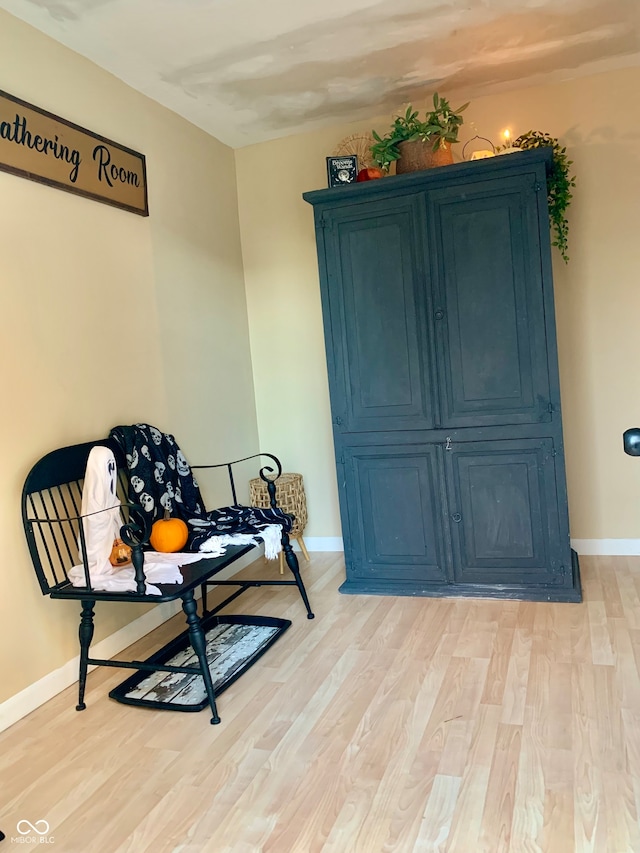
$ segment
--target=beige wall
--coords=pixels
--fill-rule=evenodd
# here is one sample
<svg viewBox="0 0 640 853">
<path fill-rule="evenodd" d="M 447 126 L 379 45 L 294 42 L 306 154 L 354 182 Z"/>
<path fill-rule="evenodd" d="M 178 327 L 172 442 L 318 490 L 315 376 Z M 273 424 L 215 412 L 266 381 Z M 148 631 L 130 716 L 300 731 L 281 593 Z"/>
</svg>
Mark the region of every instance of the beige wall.
<svg viewBox="0 0 640 853">
<path fill-rule="evenodd" d="M 1 360 L 3 403 L 0 424 L 0 540 L 2 544 L 2 594 L 0 598 L 0 703 L 77 655 L 78 607 L 42 598 L 29 562 L 19 515 L 21 485 L 32 463 L 43 453 L 58 446 L 105 435 L 112 425 L 144 419 L 176 434 L 192 461 L 219 461 L 257 449 L 257 432 L 239 237 L 233 152 L 180 118 L 143 97 L 92 64 L 0 11 L 0 86 L 8 92 L 147 155 L 150 217 L 144 218 L 0 172 L 0 276 Z M 140 607 L 98 608 L 97 641 L 143 612 Z"/>
<path fill-rule="evenodd" d="M 638 333 L 640 322 L 640 111 L 636 108 L 640 69 L 629 69 L 475 100 L 465 114 L 467 125 L 474 120 L 479 133 L 498 141 L 500 131 L 509 126 L 514 135 L 535 128 L 559 137 L 567 146 L 579 181 L 570 215 L 570 266 L 554 257 L 557 313 L 572 537 L 593 539 L 640 537 L 640 464 L 621 453 L 621 432 L 627 427 L 640 424 L 640 395 Z M 387 117 L 247 147 L 236 154 L 240 216 L 261 444 L 277 449 L 289 469 L 304 473 L 310 513 L 308 536 L 340 536 L 312 211 L 300 198 L 303 191 L 326 187 L 325 157 L 344 136 L 360 131 L 385 130 L 391 119 Z M 287 376 L 287 399 L 278 391 L 282 375 Z M 467 129 L 461 143 L 474 134 Z"/>
</svg>

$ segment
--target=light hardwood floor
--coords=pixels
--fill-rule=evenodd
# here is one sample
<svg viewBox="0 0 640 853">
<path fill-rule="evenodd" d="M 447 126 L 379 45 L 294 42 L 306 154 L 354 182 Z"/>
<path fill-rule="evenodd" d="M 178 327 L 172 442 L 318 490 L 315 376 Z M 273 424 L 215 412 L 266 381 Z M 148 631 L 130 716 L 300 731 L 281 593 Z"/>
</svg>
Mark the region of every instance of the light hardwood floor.
<svg viewBox="0 0 640 853">
<path fill-rule="evenodd" d="M 90 675 L 86 712 L 74 712 L 75 690 L 70 688 L 0 736 L 0 827 L 8 836 L 1 849 L 11 850 L 18 820 L 48 821 L 56 853 L 136 853 L 174 851 L 197 853 L 409 853 L 413 851 L 544 853 L 638 853 L 640 849 L 640 558 L 582 558 L 584 605 L 479 600 L 342 596 L 336 592 L 344 573 L 341 555 L 316 555 L 303 568 L 317 619 L 309 623 L 295 590 L 255 589 L 235 603 L 235 611 L 290 617 L 294 624 L 261 660 L 220 698 L 221 726 L 210 726 L 208 713 L 179 714 L 126 707 L 107 698 L 107 691 L 127 674 L 121 670 L 98 670 Z M 131 648 L 142 657 L 176 631 L 167 624 Z"/>
</svg>

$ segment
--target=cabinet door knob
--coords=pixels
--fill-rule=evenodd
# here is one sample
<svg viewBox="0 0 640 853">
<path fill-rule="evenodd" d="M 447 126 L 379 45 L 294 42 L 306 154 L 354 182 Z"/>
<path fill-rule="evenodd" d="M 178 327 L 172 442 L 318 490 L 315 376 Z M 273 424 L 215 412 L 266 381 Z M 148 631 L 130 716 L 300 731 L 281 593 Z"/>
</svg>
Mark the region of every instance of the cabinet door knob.
<svg viewBox="0 0 640 853">
<path fill-rule="evenodd" d="M 444 317 L 444 311 L 441 309 L 437 309 L 434 315 L 436 320 L 442 320 Z"/>
<path fill-rule="evenodd" d="M 462 518 L 461 514 L 456 512 L 457 513 L 452 514 L 452 520 L 457 523 L 461 523 Z"/>
</svg>

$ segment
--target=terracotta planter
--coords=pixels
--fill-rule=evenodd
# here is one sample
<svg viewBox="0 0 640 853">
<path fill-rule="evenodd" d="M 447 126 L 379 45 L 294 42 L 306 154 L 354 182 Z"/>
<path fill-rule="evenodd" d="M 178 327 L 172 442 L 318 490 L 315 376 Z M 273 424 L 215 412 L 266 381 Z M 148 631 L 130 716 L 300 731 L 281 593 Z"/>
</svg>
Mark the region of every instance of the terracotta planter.
<svg viewBox="0 0 640 853">
<path fill-rule="evenodd" d="M 402 155 L 396 162 L 396 174 L 411 172 L 454 163 L 451 145 L 448 141 L 442 146 L 438 146 L 434 152 L 433 147 L 433 142 L 424 142 L 420 140 L 402 142 L 397 146 Z"/>
</svg>

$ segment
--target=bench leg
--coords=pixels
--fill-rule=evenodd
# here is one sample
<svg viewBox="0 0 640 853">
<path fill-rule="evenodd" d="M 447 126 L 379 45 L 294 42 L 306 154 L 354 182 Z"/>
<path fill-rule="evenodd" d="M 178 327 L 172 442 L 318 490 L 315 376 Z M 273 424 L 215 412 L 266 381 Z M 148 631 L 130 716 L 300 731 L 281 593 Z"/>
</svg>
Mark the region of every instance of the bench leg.
<svg viewBox="0 0 640 853">
<path fill-rule="evenodd" d="M 311 610 L 309 601 L 304 584 L 301 577 L 298 561 L 291 545 L 289 537 L 287 533 L 283 531 L 282 536 L 282 546 L 284 553 L 286 562 L 294 577 L 307 611 L 307 619 L 314 619 L 314 614 Z"/>
<path fill-rule="evenodd" d="M 217 711 L 212 680 L 206 655 L 206 640 L 200 620 L 197 614 L 197 606 L 192 589 L 182 597 L 182 607 L 186 617 L 189 630 L 189 636 L 190 642 L 198 658 L 207 695 L 213 716 L 210 724 L 217 724 L 221 722 Z"/>
<path fill-rule="evenodd" d="M 81 619 L 79 629 L 80 653 L 79 676 L 79 699 L 75 710 L 80 711 L 86 708 L 84 697 L 87 676 L 89 649 L 94 634 L 93 609 L 95 604 L 95 600 L 82 600 L 82 604 Z"/>
</svg>

